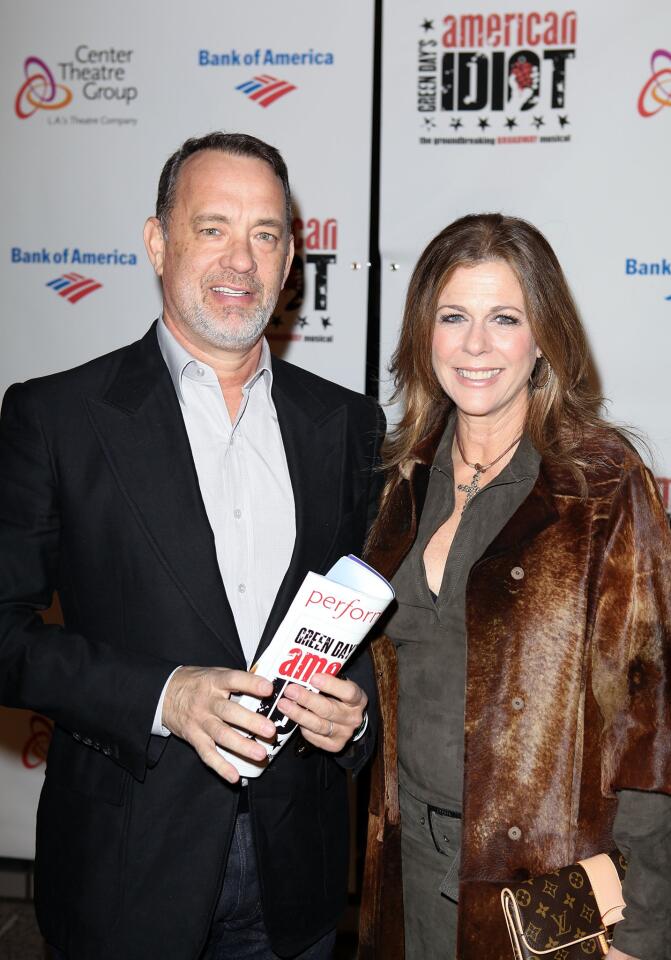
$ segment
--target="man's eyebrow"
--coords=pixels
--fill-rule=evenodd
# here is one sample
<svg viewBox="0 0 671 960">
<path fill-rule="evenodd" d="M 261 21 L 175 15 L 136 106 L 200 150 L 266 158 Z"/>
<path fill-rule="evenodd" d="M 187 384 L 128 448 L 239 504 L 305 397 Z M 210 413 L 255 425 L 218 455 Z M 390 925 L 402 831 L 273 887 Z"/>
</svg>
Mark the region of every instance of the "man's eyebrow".
<svg viewBox="0 0 671 960">
<path fill-rule="evenodd" d="M 274 218 L 261 218 L 255 222 L 254 226 L 266 226 L 273 227 L 277 229 L 283 230 L 285 225 L 283 220 L 278 219 Z"/>
<path fill-rule="evenodd" d="M 229 217 L 220 214 L 208 213 L 196 215 L 191 222 L 195 225 L 207 222 L 216 222 L 229 224 L 231 222 Z"/>
<path fill-rule="evenodd" d="M 222 223 L 227 225 L 231 223 L 231 218 L 223 214 L 207 213 L 195 215 L 191 223 L 196 226 L 206 223 Z M 254 223 L 254 227 L 272 227 L 281 231 L 285 229 L 285 224 L 283 220 L 275 218 L 260 218 Z"/>
</svg>

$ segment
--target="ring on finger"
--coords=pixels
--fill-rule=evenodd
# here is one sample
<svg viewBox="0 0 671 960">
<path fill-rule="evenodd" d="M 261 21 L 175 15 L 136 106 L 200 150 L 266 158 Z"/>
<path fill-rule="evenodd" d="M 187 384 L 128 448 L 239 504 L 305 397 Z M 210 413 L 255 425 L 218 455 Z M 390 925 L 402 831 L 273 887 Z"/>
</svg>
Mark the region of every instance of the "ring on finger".
<svg viewBox="0 0 671 960">
<path fill-rule="evenodd" d="M 334 725 L 333 721 L 329 718 L 329 729 L 325 735 L 328 739 L 332 736 L 334 729 Z"/>
</svg>

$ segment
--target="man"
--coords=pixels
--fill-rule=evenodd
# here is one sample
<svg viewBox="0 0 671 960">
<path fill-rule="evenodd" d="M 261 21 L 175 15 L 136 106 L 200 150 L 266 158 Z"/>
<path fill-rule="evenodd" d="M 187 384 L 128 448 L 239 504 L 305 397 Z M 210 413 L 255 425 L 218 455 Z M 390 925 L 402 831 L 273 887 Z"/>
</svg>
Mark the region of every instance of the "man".
<svg viewBox="0 0 671 960">
<path fill-rule="evenodd" d="M 321 695 L 291 686 L 279 707 L 302 728 L 261 776 L 245 785 L 215 745 L 258 759 L 264 749 L 232 728 L 272 737 L 275 725 L 231 701 L 231 692 L 268 695 L 272 684 L 248 670 L 269 642 L 308 569 L 324 573 L 341 554 L 360 551 L 377 492 L 375 467 L 384 424 L 376 403 L 271 357 L 263 334 L 292 261 L 290 196 L 286 168 L 277 150 L 247 135 L 214 134 L 187 142 L 167 161 L 159 185 L 156 215 L 144 228 L 147 252 L 163 287 L 163 315 L 142 340 L 77 369 L 10 388 L 4 401 L 0 437 L 0 701 L 39 710 L 56 721 L 37 823 L 36 902 L 43 935 L 69 960 L 178 960 L 293 957 L 316 960 L 330 956 L 344 896 L 348 842 L 345 766 L 358 770 L 371 750 L 374 723 L 359 739 L 374 687 L 367 654 L 348 666 L 348 680 L 324 675 L 313 680 Z M 65 627 L 45 626 L 38 617 L 58 590 Z"/>
</svg>

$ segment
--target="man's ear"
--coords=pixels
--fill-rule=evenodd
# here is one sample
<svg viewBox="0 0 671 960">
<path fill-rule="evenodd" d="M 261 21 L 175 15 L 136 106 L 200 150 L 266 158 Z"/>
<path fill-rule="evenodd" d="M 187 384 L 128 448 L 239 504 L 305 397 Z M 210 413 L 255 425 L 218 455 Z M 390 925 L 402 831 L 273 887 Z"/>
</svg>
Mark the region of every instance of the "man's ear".
<svg viewBox="0 0 671 960">
<path fill-rule="evenodd" d="M 289 274 L 294 255 L 294 239 L 293 234 L 290 234 L 287 251 L 283 277 L 281 287 L 283 289 Z"/>
<path fill-rule="evenodd" d="M 151 263 L 157 275 L 162 276 L 165 251 L 165 239 L 162 226 L 159 220 L 155 217 L 150 217 L 146 222 L 144 229 L 144 241 L 146 250 Z"/>
</svg>

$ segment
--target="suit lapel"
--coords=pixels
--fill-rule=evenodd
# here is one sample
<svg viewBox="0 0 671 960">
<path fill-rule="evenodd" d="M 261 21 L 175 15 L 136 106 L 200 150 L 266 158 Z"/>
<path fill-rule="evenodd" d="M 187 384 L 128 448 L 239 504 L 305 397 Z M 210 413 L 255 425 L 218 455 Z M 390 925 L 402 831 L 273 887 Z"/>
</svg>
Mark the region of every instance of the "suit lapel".
<svg viewBox="0 0 671 960">
<path fill-rule="evenodd" d="M 339 526 L 342 508 L 342 477 L 345 459 L 346 409 L 342 406 L 335 409 L 326 407 L 321 399 L 307 388 L 292 372 L 293 367 L 273 357 L 273 396 L 285 450 L 295 503 L 296 539 L 290 563 L 275 600 L 261 638 L 256 657 L 267 647 L 308 570 L 321 573 Z"/>
<path fill-rule="evenodd" d="M 117 377 L 103 398 L 88 400 L 90 416 L 109 464 L 129 504 L 161 562 L 196 613 L 227 651 L 227 661 L 244 668 L 245 663 L 234 620 L 218 567 L 214 539 L 201 496 L 188 438 L 172 381 L 159 350 L 154 325 L 142 340 L 130 347 Z"/>
</svg>

